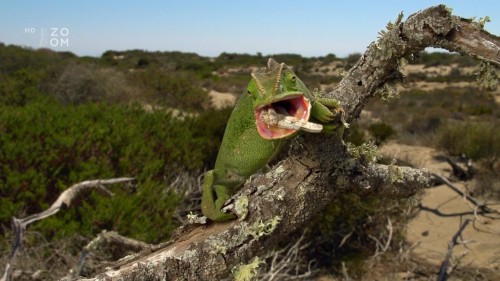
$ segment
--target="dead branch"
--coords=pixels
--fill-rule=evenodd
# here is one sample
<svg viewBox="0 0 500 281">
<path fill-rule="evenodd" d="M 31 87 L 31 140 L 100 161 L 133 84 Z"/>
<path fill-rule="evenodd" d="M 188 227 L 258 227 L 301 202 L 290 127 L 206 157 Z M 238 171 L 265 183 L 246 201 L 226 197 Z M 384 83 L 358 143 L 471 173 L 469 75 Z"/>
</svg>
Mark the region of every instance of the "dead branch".
<svg viewBox="0 0 500 281">
<path fill-rule="evenodd" d="M 449 261 L 451 257 L 454 246 L 457 245 L 457 241 L 463 231 L 470 221 L 469 219 L 466 219 L 462 224 L 459 229 L 456 233 L 452 238 L 448 245 L 448 249 L 447 254 L 443 262 L 442 262 L 437 280 L 440 281 L 446 280 L 448 276 L 448 272 L 447 272 Z"/>
<path fill-rule="evenodd" d="M 469 211 L 465 212 L 449 213 L 444 213 L 442 212 L 438 209 L 428 207 L 421 204 L 420 204 L 417 206 L 419 210 L 426 211 L 432 213 L 437 216 L 444 217 L 458 217 L 470 215 L 472 216 L 476 214 L 481 215 L 487 214 L 488 213 L 483 211 L 479 212 Z"/>
<path fill-rule="evenodd" d="M 189 220 L 187 217 L 187 215 L 196 211 L 200 209 L 201 199 L 201 190 L 203 173 L 198 172 L 196 177 L 193 173 L 184 172 L 177 175 L 169 185 L 173 190 L 183 190 L 183 200 L 182 204 L 177 207 L 173 217 L 184 225 L 189 224 Z"/>
<path fill-rule="evenodd" d="M 66 279 L 70 280 L 80 276 L 85 264 L 87 257 L 92 256 L 94 261 L 99 260 L 101 261 L 98 268 L 104 268 L 121 258 L 131 254 L 137 253 L 144 250 L 148 250 L 151 246 L 147 243 L 123 236 L 114 231 L 103 231 L 88 243 L 83 249 L 80 254 L 78 263 L 75 269 L 70 271 L 70 274 L 65 277 Z M 97 269 L 92 269 L 90 270 L 94 271 Z"/>
<path fill-rule="evenodd" d="M 70 207 L 72 202 L 85 191 L 95 190 L 104 195 L 109 196 L 113 195 L 104 185 L 119 183 L 130 182 L 134 180 L 133 178 L 117 178 L 113 179 L 85 181 L 74 185 L 65 190 L 49 208 L 39 213 L 20 219 L 13 217 L 13 230 L 14 236 L 12 248 L 5 269 L 4 274 L 0 281 L 11 281 L 11 275 L 17 251 L 21 247 L 25 229 L 30 224 L 56 214 L 60 210 L 64 207 Z"/>
<path fill-rule="evenodd" d="M 384 244 L 377 238 L 371 235 L 368 235 L 371 239 L 375 241 L 376 245 L 376 251 L 373 257 L 376 257 L 386 252 L 391 244 L 393 232 L 392 222 L 391 221 L 389 217 L 388 219 L 388 223 L 386 227 L 389 233 L 388 232 L 388 237 L 385 242 Z"/>
<path fill-rule="evenodd" d="M 290 279 L 299 280 L 304 279 L 308 280 L 315 274 L 314 270 L 311 268 L 313 263 L 312 261 L 309 262 L 301 260 L 300 253 L 308 247 L 309 243 L 304 243 L 305 233 L 305 232 L 293 243 L 280 250 L 271 253 L 268 258 L 272 259 L 266 269 L 265 267 L 265 272 L 259 274 L 258 280 L 265 280 L 270 281 L 277 280 Z M 307 266 L 307 270 L 302 269 Z"/>
<path fill-rule="evenodd" d="M 370 149 L 363 150 L 362 157 L 354 157 L 340 139 L 329 136 L 303 135 L 292 143 L 288 157 L 277 164 L 265 175 L 255 176 L 245 184 L 240 194 L 250 201 L 246 218 L 241 221 L 236 220 L 223 223 L 187 226 L 179 230 L 169 242 L 156 248 L 151 253 L 134 255 L 89 280 L 219 280 L 228 278 L 234 268 L 247 264 L 252 260 L 252 273 L 258 265 L 256 256 L 263 255 L 313 218 L 338 194 L 348 190 L 362 193 L 375 192 L 383 196 L 408 197 L 431 184 L 431 174 L 427 171 L 393 165 L 373 164 Z M 485 60 L 496 67 L 500 64 L 498 37 L 488 33 L 475 23 L 452 15 L 444 5 L 426 9 L 410 16 L 404 23 L 399 19 L 375 42 L 370 45 L 365 53 L 349 71 L 334 91 L 325 95 L 339 101 L 346 112 L 347 123 L 357 118 L 368 100 L 375 95 L 388 96 L 394 94 L 396 88 L 390 85 L 397 77 L 402 64 L 426 47 L 441 47 Z"/>
<path fill-rule="evenodd" d="M 455 161 L 450 157 L 446 156 L 445 161 L 451 166 L 453 171 L 452 174 L 453 176 L 462 181 L 467 181 L 473 178 L 474 174 L 474 172 L 471 160 L 467 161 L 466 166 L 467 170 L 463 168 Z"/>
<path fill-rule="evenodd" d="M 498 211 L 490 208 L 485 204 L 483 204 L 479 202 L 474 198 L 467 194 L 467 193 L 463 192 L 455 186 L 447 179 L 446 178 L 432 172 L 432 176 L 436 179 L 434 180 L 447 186 L 456 193 L 458 194 L 466 200 L 471 203 L 476 207 L 481 210 L 481 214 L 495 213 L 499 213 Z M 474 212 L 477 213 L 477 211 Z"/>
</svg>

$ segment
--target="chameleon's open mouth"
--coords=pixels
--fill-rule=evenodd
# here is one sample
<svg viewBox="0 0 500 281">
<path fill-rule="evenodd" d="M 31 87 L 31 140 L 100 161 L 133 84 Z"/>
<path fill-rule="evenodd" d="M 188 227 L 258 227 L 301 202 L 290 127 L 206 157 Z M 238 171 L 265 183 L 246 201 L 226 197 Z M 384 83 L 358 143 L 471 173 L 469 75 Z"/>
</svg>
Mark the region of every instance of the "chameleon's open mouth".
<svg viewBox="0 0 500 281">
<path fill-rule="evenodd" d="M 256 121 L 256 125 L 259 135 L 265 139 L 277 139 L 286 137 L 294 133 L 299 130 L 305 130 L 311 132 L 319 132 L 322 130 L 322 126 L 318 124 L 308 122 L 310 114 L 311 105 L 308 99 L 301 94 L 294 96 L 289 96 L 286 98 L 267 105 L 261 106 L 254 110 L 254 116 Z"/>
</svg>

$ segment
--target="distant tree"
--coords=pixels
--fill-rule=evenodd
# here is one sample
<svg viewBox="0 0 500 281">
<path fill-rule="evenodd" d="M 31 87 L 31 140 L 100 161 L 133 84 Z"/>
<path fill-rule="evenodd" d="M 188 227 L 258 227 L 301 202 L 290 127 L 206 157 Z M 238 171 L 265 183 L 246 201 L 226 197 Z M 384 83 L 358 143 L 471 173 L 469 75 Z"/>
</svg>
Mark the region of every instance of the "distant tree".
<svg viewBox="0 0 500 281">
<path fill-rule="evenodd" d="M 140 58 L 137 63 L 136 68 L 142 68 L 146 67 L 150 64 L 149 59 L 145 58 Z"/>
<path fill-rule="evenodd" d="M 375 144 L 379 145 L 395 134 L 396 132 L 391 125 L 388 124 L 383 122 L 378 122 L 380 123 L 375 123 L 370 125 L 368 129 L 371 134 L 375 139 Z"/>
<path fill-rule="evenodd" d="M 349 69 L 358 61 L 361 56 L 361 54 L 359 53 L 352 53 L 354 54 L 349 54 L 345 60 L 346 60 L 346 62 L 345 69 Z"/>
<path fill-rule="evenodd" d="M 323 58 L 323 62 L 326 63 L 330 63 L 336 60 L 337 60 L 337 58 L 335 54 L 330 53 L 328 54 Z"/>
</svg>

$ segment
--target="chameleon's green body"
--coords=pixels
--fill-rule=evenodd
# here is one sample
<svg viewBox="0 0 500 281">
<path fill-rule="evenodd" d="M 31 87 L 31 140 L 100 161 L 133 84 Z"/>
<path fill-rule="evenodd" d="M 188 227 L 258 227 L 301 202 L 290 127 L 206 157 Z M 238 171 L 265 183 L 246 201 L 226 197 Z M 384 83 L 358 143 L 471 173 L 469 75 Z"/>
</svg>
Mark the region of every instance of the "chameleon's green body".
<svg viewBox="0 0 500 281">
<path fill-rule="evenodd" d="M 258 121 L 261 108 L 284 101 L 293 100 L 298 109 L 296 114 L 308 119 L 311 113 L 318 121 L 325 122 L 331 121 L 335 115 L 328 107 L 336 109 L 338 105 L 334 100 L 320 99 L 313 101 L 312 95 L 306 87 L 286 65 L 277 63 L 273 60 L 269 60 L 267 72 L 254 73 L 245 93 L 238 101 L 229 119 L 216 161 L 214 169 L 205 173 L 201 206 L 203 214 L 210 219 L 216 221 L 222 221 L 234 218 L 234 214 L 221 212 L 221 209 L 226 202 L 250 176 L 266 166 L 280 150 L 287 138 L 296 134 L 299 131 L 286 129 L 270 128 L 265 124 Z M 288 108 L 289 104 L 282 106 Z"/>
<path fill-rule="evenodd" d="M 242 178 L 235 184 L 239 184 L 267 164 L 279 151 L 286 139 L 266 140 L 259 135 L 256 128 L 253 113 L 252 101 L 249 95 L 244 94 L 239 100 L 228 121 L 224 136 L 218 154 L 214 169 L 214 181 L 232 188 L 234 185 L 226 174 L 231 172 L 239 174 Z"/>
</svg>

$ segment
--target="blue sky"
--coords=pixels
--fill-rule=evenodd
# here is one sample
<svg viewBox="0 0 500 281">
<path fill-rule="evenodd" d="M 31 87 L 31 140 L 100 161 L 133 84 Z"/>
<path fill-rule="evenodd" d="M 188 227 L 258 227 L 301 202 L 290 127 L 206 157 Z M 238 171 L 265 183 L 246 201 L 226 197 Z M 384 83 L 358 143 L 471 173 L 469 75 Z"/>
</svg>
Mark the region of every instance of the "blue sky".
<svg viewBox="0 0 500 281">
<path fill-rule="evenodd" d="M 388 21 L 393 21 L 401 10 L 406 17 L 424 8 L 442 3 L 452 8 L 454 14 L 466 17 L 483 17 L 487 15 L 493 20 L 485 28 L 492 33 L 500 35 L 500 0 L 455 1 L 411 0 L 349 0 L 337 1 L 315 0 L 270 0 L 232 1 L 228 0 L 126 1 L 107 0 L 65 1 L 54 1 L 0 0 L 0 42 L 37 48 L 44 47 L 62 51 L 70 51 L 79 55 L 99 56 L 107 50 L 143 49 L 153 51 L 175 51 L 194 52 L 206 56 L 216 56 L 223 52 L 275 54 L 280 53 L 294 53 L 306 56 L 320 56 L 332 53 L 340 57 L 357 52 L 363 52 L 370 42 L 376 39 L 378 31 L 384 28 Z"/>
</svg>

